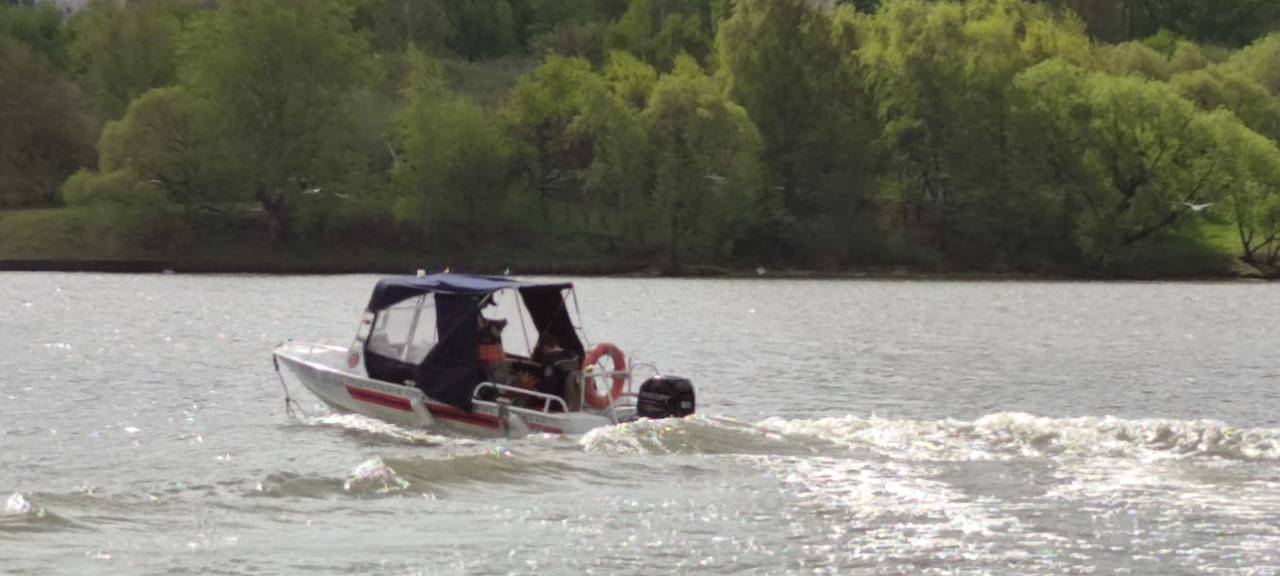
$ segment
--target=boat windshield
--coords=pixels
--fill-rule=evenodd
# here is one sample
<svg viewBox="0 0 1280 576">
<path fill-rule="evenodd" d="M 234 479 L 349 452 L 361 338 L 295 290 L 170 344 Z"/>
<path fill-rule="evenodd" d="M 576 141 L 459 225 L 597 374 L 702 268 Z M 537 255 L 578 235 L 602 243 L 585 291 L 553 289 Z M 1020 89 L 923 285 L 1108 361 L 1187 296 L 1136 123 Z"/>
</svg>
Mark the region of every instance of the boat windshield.
<svg viewBox="0 0 1280 576">
<path fill-rule="evenodd" d="M 492 294 L 493 305 L 485 307 L 481 312 L 484 317 L 491 320 L 503 320 L 507 322 L 501 333 L 501 341 L 505 352 L 529 357 L 538 337 L 538 333 L 534 323 L 521 301 L 519 293 L 514 290 L 503 290 Z"/>
<path fill-rule="evenodd" d="M 368 343 L 369 351 L 385 357 L 416 365 L 421 362 L 438 340 L 435 303 L 432 294 L 425 294 L 404 301 L 378 312 Z"/>
</svg>

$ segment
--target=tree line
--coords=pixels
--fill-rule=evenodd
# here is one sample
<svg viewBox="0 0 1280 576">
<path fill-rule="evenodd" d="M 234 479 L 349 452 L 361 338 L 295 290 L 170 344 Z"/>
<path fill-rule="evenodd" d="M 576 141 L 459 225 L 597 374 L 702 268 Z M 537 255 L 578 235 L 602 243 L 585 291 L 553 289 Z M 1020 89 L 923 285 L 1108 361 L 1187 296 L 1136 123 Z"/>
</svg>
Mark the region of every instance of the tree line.
<svg viewBox="0 0 1280 576">
<path fill-rule="evenodd" d="M 1217 271 L 1233 256 L 1269 272 L 1280 263 L 1280 83 L 1280 3 L 1254 0 L 858 0 L 220 0 L 95 0 L 69 19 L 52 8 L 0 7 L 0 205 L 93 210 L 141 243 L 197 243 L 204 227 L 247 225 L 275 243 L 318 242 L 446 249 L 589 246 L 612 259 L 664 263 L 784 264 L 823 269 L 885 265 L 1076 273 L 1176 273 Z"/>
</svg>

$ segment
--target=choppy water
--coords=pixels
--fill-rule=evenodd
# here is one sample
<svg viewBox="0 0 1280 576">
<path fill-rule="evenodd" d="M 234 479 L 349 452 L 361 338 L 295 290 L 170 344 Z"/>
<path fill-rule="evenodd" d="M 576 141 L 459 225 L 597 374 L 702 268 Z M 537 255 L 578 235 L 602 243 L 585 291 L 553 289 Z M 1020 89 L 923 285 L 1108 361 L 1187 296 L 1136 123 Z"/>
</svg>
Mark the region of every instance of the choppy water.
<svg viewBox="0 0 1280 576">
<path fill-rule="evenodd" d="M 1280 290 L 1265 284 L 1078 284 L 584 279 L 578 284 L 589 333 L 696 381 L 702 415 L 683 421 L 653 421 L 600 430 L 581 438 L 539 436 L 517 441 L 474 440 L 403 429 L 359 417 L 328 414 L 296 386 L 311 415 L 288 420 L 269 358 L 270 347 L 285 337 L 347 343 L 374 278 L 48 274 L 0 274 L 0 573 L 255 574 L 755 573 L 760 574 L 1279 574 L 1280 564 L 1280 368 L 1277 363 Z"/>
</svg>

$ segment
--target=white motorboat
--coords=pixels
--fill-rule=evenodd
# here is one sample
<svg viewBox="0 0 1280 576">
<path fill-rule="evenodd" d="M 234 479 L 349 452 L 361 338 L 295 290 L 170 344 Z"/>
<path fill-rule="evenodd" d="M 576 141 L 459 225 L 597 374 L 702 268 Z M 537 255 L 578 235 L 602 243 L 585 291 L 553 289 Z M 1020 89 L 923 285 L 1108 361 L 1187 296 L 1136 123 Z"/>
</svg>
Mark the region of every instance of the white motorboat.
<svg viewBox="0 0 1280 576">
<path fill-rule="evenodd" d="M 506 278 L 444 273 L 427 275 L 420 272 L 417 276 L 389 277 L 377 283 L 350 347 L 285 341 L 273 351 L 277 373 L 282 365 L 327 406 L 339 412 L 360 414 L 407 426 L 451 430 L 469 434 L 518 436 L 533 433 L 581 434 L 598 427 L 641 418 L 681 417 L 695 412 L 694 390 L 687 379 L 664 375 L 649 363 L 628 362 L 619 348 L 606 342 L 587 348 L 571 282 L 527 282 Z M 639 372 L 649 375 L 639 387 L 634 386 Z"/>
</svg>

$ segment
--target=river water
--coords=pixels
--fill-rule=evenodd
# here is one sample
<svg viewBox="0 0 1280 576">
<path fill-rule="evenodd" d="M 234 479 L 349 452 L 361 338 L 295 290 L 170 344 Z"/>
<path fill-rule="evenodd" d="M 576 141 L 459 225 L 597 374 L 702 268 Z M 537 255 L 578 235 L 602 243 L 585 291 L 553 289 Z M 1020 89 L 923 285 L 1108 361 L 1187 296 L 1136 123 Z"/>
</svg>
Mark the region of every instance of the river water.
<svg viewBox="0 0 1280 576">
<path fill-rule="evenodd" d="M 286 338 L 348 343 L 375 276 L 291 277 L 5 273 L 0 282 L 0 574 L 661 574 L 1280 574 L 1280 369 L 1277 365 L 1280 290 L 1265 284 L 1172 284 L 580 279 L 579 299 L 589 334 L 696 382 L 700 414 L 682 421 L 651 421 L 599 430 L 583 437 L 538 436 L 512 441 L 450 437 L 327 412 L 291 381 L 309 415 L 289 419 L 270 361 L 271 346 Z"/>
</svg>

